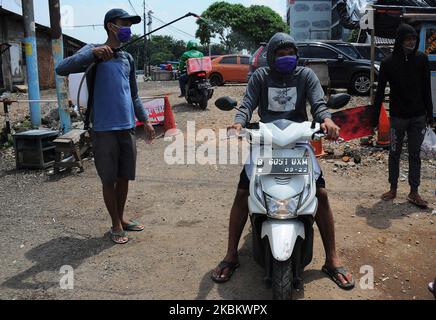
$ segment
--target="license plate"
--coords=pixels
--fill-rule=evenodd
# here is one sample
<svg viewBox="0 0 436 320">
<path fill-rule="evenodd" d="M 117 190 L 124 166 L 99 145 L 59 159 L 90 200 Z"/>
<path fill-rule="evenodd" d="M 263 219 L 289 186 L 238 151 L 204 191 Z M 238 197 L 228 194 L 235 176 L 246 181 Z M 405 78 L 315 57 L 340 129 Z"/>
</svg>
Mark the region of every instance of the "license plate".
<svg viewBox="0 0 436 320">
<path fill-rule="evenodd" d="M 206 89 L 210 88 L 210 84 L 208 83 L 199 83 L 198 86 L 199 89 Z"/>
<path fill-rule="evenodd" d="M 309 171 L 309 157 L 303 157 L 301 158 L 258 158 L 257 163 L 256 170 L 258 174 L 284 174 L 303 175 L 307 175 Z"/>
</svg>

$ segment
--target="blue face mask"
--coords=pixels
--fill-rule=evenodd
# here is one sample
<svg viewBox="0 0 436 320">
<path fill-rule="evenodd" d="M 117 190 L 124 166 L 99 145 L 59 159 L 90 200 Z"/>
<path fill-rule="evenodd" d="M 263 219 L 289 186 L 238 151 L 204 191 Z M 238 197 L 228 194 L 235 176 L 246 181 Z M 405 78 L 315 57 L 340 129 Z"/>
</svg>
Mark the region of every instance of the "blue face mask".
<svg viewBox="0 0 436 320">
<path fill-rule="evenodd" d="M 297 65 L 297 61 L 298 59 L 296 55 L 291 55 L 293 56 L 286 56 L 280 57 L 275 60 L 274 66 L 276 70 L 280 73 L 284 74 L 288 74 L 292 73 L 295 69 Z"/>
<path fill-rule="evenodd" d="M 118 32 L 118 39 L 122 42 L 128 42 L 131 38 L 132 32 L 130 27 L 121 27 Z"/>
<path fill-rule="evenodd" d="M 117 36 L 119 41 L 124 43 L 129 41 L 130 40 L 132 35 L 131 28 L 129 27 L 120 27 L 116 25 L 113 26 L 116 26 L 118 29 Z"/>
</svg>

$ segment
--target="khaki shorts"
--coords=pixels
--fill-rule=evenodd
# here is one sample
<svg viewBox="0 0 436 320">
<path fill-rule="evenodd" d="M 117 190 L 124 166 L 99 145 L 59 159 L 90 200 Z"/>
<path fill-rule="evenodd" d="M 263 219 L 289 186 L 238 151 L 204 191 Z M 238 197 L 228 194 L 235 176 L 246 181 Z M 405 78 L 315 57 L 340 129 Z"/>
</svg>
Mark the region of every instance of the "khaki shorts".
<svg viewBox="0 0 436 320">
<path fill-rule="evenodd" d="M 135 131 L 133 128 L 128 130 L 97 132 L 93 130 L 92 135 L 93 148 L 95 165 L 99 176 L 103 184 L 106 185 L 115 184 L 119 178 L 124 178 L 130 180 L 135 180 L 136 172 L 136 155 L 137 157 Z"/>
</svg>

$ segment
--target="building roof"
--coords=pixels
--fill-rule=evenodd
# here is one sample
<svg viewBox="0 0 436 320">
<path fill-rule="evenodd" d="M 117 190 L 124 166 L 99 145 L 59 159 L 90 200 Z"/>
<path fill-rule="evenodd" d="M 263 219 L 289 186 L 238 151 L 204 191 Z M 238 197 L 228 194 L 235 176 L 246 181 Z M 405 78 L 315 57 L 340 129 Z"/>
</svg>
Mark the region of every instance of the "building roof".
<svg viewBox="0 0 436 320">
<path fill-rule="evenodd" d="M 63 34 L 64 43 L 65 42 L 74 47 L 80 48 L 87 44 L 86 43 L 80 40 L 70 36 Z M 21 20 L 23 19 L 23 16 L 14 12 L 8 10 L 0 6 L 0 16 L 6 16 Z M 51 29 L 50 27 L 46 26 L 36 23 L 36 31 L 38 31 L 46 33 L 50 33 Z"/>
</svg>

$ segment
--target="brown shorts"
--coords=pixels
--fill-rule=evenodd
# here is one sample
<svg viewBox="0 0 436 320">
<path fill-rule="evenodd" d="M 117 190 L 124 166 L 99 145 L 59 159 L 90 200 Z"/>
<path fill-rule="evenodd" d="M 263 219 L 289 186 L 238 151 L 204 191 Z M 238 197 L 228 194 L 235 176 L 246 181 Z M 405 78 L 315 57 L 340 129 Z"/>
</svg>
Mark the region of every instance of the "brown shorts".
<svg viewBox="0 0 436 320">
<path fill-rule="evenodd" d="M 130 129 L 131 130 L 97 132 L 93 130 L 92 134 L 92 139 L 95 165 L 99 176 L 103 184 L 107 185 L 116 183 L 119 178 L 124 178 L 130 180 L 135 180 L 136 170 L 136 154 L 137 156 L 136 146 L 135 129 Z"/>
</svg>

